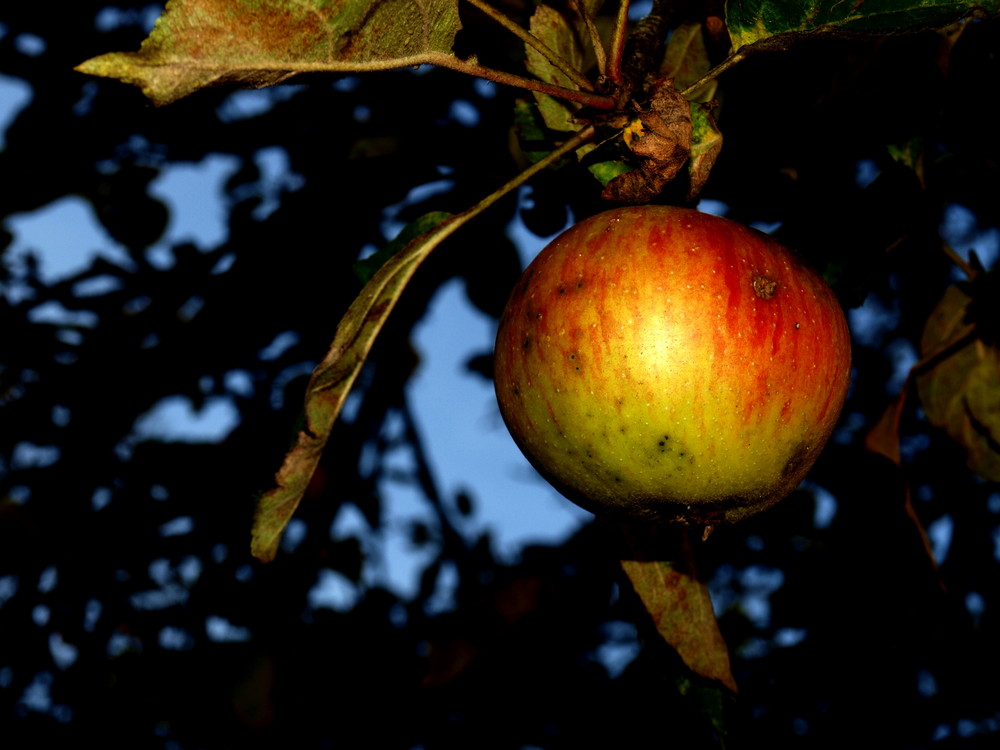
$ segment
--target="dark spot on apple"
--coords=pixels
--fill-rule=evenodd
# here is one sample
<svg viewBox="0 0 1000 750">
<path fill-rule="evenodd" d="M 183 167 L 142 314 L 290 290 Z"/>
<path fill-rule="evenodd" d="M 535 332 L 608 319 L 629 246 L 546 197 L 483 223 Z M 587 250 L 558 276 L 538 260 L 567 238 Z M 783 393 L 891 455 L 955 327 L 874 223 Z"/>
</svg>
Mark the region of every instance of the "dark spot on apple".
<svg viewBox="0 0 1000 750">
<path fill-rule="evenodd" d="M 565 294 L 566 290 L 566 286 L 562 285 L 558 288 L 558 294 L 563 295 L 561 294 Z"/>
<path fill-rule="evenodd" d="M 796 448 L 782 469 L 781 477 L 786 477 L 796 475 L 799 471 L 803 463 L 807 461 L 810 450 L 810 446 L 806 443 L 801 443 Z"/>
<path fill-rule="evenodd" d="M 522 350 L 526 351 L 531 348 L 532 341 L 530 336 L 526 336 L 522 343 Z"/>
<path fill-rule="evenodd" d="M 773 298 L 777 292 L 778 282 L 763 275 L 755 275 L 753 281 L 753 288 L 757 297 L 765 300 Z"/>
<path fill-rule="evenodd" d="M 576 285 L 576 289 L 582 289 L 584 285 L 582 279 L 577 281 Z"/>
</svg>

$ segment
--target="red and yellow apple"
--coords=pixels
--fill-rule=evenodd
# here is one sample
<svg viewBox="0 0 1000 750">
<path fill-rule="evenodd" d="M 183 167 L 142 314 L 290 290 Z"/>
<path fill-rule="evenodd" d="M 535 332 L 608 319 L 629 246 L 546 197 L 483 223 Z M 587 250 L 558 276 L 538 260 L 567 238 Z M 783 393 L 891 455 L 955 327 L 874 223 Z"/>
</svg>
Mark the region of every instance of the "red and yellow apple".
<svg viewBox="0 0 1000 750">
<path fill-rule="evenodd" d="M 512 292 L 500 322 L 495 350 L 495 386 L 501 413 L 515 441 L 534 467 L 569 499 L 598 514 L 709 525 L 737 520 L 776 504 L 799 484 L 818 456 L 835 425 L 850 382 L 850 337 L 841 306 L 822 278 L 769 236 L 728 220 L 692 210 L 658 205 L 613 209 L 578 223 L 553 240 L 528 267 Z"/>
</svg>

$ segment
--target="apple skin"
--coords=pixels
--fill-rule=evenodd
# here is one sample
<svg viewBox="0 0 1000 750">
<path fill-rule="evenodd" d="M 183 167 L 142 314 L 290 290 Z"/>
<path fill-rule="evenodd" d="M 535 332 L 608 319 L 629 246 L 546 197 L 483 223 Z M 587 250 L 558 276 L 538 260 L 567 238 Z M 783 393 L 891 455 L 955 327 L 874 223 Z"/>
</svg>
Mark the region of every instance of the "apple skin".
<svg viewBox="0 0 1000 750">
<path fill-rule="evenodd" d="M 553 240 L 528 267 L 513 290 L 499 324 L 495 350 L 495 388 L 502 416 L 517 445 L 540 473 L 565 496 L 595 514 L 706 525 L 738 520 L 775 504 L 794 489 L 810 469 L 835 426 L 850 383 L 850 335 L 839 303 L 823 279 L 770 237 L 732 221 L 688 209 L 662 206 L 639 206 L 609 210 L 578 223 Z"/>
</svg>

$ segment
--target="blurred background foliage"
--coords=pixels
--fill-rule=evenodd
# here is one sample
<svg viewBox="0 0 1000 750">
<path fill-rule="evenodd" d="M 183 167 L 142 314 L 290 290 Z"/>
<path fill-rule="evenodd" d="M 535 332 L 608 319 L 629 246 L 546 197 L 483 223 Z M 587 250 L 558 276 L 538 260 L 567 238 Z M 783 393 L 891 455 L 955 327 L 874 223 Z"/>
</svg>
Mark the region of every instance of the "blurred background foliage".
<svg viewBox="0 0 1000 750">
<path fill-rule="evenodd" d="M 9 115 L 0 153 L 0 342 L 0 705 L 5 749 L 97 739 L 107 748 L 399 747 L 406 748 L 637 747 L 741 746 L 837 748 L 862 739 L 883 748 L 995 747 L 1000 733 L 1000 702 L 993 684 L 1000 665 L 1000 491 L 967 471 L 963 451 L 926 422 L 913 401 L 903 412 L 902 467 L 865 450 L 863 440 L 901 386 L 931 308 L 959 273 L 940 247 L 944 235 L 962 255 L 975 244 L 989 264 L 995 263 L 1000 212 L 996 97 L 1000 23 L 976 21 L 957 34 L 930 33 L 880 40 L 816 40 L 751 60 L 724 76 L 718 93 L 724 149 L 702 197 L 725 204 L 730 218 L 771 228 L 823 270 L 852 314 L 855 380 L 838 432 L 805 486 L 773 511 L 714 535 L 699 551 L 741 689 L 733 703 L 689 676 L 656 635 L 619 571 L 616 529 L 595 520 L 559 543 L 500 554 L 489 533 L 470 533 L 462 520 L 478 513 L 477 466 L 468 466 L 468 492 L 455 495 L 437 486 L 405 388 L 420 364 L 411 335 L 441 285 L 458 277 L 474 306 L 495 318 L 521 266 L 508 226 L 516 218 L 543 236 L 598 208 L 599 185 L 571 167 L 549 172 L 447 241 L 420 270 L 382 335 L 278 561 L 263 567 L 248 554 L 254 500 L 270 483 L 296 427 L 305 381 L 360 284 L 351 266 L 364 252 L 387 243 L 385 207 L 401 205 L 399 222 L 432 210 L 460 211 L 518 171 L 511 130 L 515 94 L 446 71 L 395 72 L 251 92 L 216 90 L 155 110 L 132 88 L 72 73 L 72 66 L 103 51 L 137 48 L 160 10 L 156 5 L 81 1 L 62 4 L 8 3 L 0 16 L 0 91 Z M 183 241 L 162 245 L 171 210 L 149 187 L 172 168 L 217 157 L 232 166 L 224 186 L 225 236 L 212 246 Z M 69 198 L 84 200 L 109 239 L 70 274 L 54 279 L 31 252 L 14 255 L 13 220 Z M 386 478 L 417 488 L 431 520 L 412 529 L 412 545 L 426 551 L 412 596 L 372 582 L 370 543 L 388 524 L 382 492 Z M 198 408 L 225 397 L 239 412 L 225 438 L 208 442 L 150 437 L 137 428 L 145 414 L 172 397 Z M 488 59 L 518 65 L 517 48 L 469 13 L 466 36 Z M 310 594 L 330 571 L 349 585 L 351 606 L 327 607 Z M 332 530 L 348 511 L 365 519 L 347 535 Z M 679 17 L 704 18 L 703 3 L 678 2 Z M 468 366 L 488 378 L 490 352 L 483 350 Z M 276 153 L 285 165 L 276 177 L 261 166 Z M 402 469 L 386 457 L 403 446 L 411 458 Z M 503 2 L 505 11 L 524 20 L 527 6 Z M 447 176 L 431 196 L 410 192 Z"/>
</svg>

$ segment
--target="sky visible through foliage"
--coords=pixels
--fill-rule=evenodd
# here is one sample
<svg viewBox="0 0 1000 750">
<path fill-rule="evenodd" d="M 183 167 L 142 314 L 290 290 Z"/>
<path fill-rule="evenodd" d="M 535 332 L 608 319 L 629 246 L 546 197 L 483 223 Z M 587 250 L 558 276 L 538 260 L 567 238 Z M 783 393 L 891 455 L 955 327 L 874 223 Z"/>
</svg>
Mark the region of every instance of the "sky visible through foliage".
<svg viewBox="0 0 1000 750">
<path fill-rule="evenodd" d="M 995 270 L 1000 249 L 989 113 L 964 106 L 977 86 L 995 84 L 996 23 L 975 26 L 952 63 L 953 79 L 939 73 L 931 35 L 879 44 L 828 40 L 747 64 L 720 80 L 727 145 L 698 205 L 812 250 L 845 305 L 855 347 L 853 392 L 829 447 L 802 489 L 764 517 L 718 532 L 702 547 L 704 573 L 740 688 L 737 707 L 690 673 L 662 641 L 624 579 L 606 525 L 559 496 L 528 466 L 501 423 L 487 370 L 499 306 L 517 273 L 556 232 L 599 205 L 593 184 L 548 173 L 456 232 L 413 279 L 347 402 L 317 479 L 269 565 L 251 558 L 249 540 L 254 501 L 269 486 L 296 427 L 307 379 L 358 285 L 353 267 L 427 210 L 460 212 L 523 168 L 509 132 L 515 98 L 505 87 L 434 69 L 312 79 L 258 91 L 213 90 L 155 109 L 129 86 L 72 72 L 85 58 L 138 45 L 162 9 L 154 5 L 76 11 L 77 35 L 24 7 L 0 27 L 0 160 L 17 173 L 0 218 L 0 330 L 15 331 L 0 359 L 0 480 L 0 625 L 19 645 L 0 647 L 0 718 L 57 747 L 90 736 L 114 717 L 107 748 L 325 747 L 364 726 L 386 747 L 468 748 L 485 735 L 500 747 L 632 746 L 666 721 L 678 747 L 717 748 L 724 717 L 770 746 L 825 750 L 862 736 L 889 750 L 929 745 L 983 747 L 1000 735 L 1000 704 L 981 687 L 996 664 L 1000 491 L 966 470 L 965 455 L 912 404 L 902 419 L 902 469 L 863 449 L 864 439 L 919 358 L 920 328 L 945 287 L 965 277 L 935 246 L 943 239 L 967 262 Z M 928 134 L 943 155 L 922 189 L 885 147 Z"/>
</svg>

